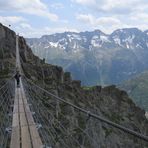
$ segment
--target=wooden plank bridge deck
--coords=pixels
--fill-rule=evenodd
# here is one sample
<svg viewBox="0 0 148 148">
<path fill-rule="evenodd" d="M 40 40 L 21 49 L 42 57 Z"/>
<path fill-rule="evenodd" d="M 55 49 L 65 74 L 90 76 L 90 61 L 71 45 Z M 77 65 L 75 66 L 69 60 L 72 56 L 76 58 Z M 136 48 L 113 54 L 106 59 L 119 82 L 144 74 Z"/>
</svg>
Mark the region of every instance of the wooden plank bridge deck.
<svg viewBox="0 0 148 148">
<path fill-rule="evenodd" d="M 42 142 L 39 135 L 38 131 L 36 127 L 36 125 L 32 116 L 32 112 L 30 110 L 28 102 L 27 104 L 27 99 L 25 95 L 24 90 L 22 83 L 22 81 L 20 81 L 20 85 L 19 89 L 17 86 L 15 89 L 15 98 L 14 102 L 13 115 L 12 130 L 11 141 L 10 148 L 41 148 L 42 146 Z"/>
</svg>

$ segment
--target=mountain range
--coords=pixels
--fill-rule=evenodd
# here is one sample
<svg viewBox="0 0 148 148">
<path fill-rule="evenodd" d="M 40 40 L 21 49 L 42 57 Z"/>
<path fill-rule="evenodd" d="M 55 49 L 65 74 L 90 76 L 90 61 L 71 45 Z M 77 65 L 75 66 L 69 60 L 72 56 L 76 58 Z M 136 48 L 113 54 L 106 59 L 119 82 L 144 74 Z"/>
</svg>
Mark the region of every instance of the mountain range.
<svg viewBox="0 0 148 148">
<path fill-rule="evenodd" d="M 45 35 L 40 38 L 28 38 L 26 39 L 29 46 L 32 48 L 33 52 L 41 58 L 45 58 L 46 62 L 53 64 L 59 65 L 63 67 L 65 71 L 70 71 L 73 78 L 81 80 L 83 85 L 87 85 L 89 86 L 99 84 L 99 85 L 118 84 L 137 75 L 138 74 L 148 69 L 148 31 L 142 31 L 136 28 L 126 28 L 122 29 L 119 29 L 110 34 L 106 34 L 99 30 L 97 30 L 90 32 L 87 31 L 78 33 L 74 32 L 70 32 L 58 33 L 51 35 Z"/>
</svg>

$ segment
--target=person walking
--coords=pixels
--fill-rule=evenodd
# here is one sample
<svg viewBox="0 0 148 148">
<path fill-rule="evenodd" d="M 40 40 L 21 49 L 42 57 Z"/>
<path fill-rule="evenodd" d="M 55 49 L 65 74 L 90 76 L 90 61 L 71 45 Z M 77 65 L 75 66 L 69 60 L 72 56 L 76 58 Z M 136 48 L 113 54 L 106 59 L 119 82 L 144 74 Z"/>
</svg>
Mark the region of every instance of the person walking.
<svg viewBox="0 0 148 148">
<path fill-rule="evenodd" d="M 21 75 L 20 75 L 19 71 L 17 71 L 14 77 L 15 78 L 17 83 L 17 87 L 19 87 L 20 83 L 20 79 Z"/>
</svg>

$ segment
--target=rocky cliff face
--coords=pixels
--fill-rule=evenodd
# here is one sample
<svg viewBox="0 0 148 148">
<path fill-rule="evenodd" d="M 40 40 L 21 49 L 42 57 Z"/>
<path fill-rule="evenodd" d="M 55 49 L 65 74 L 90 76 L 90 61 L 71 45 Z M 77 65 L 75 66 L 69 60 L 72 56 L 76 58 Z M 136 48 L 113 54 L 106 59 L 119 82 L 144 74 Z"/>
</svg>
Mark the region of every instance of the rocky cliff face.
<svg viewBox="0 0 148 148">
<path fill-rule="evenodd" d="M 118 89 L 114 86 L 110 86 L 102 88 L 101 86 L 96 86 L 89 88 L 81 87 L 81 82 L 77 80 L 72 80 L 70 73 L 64 72 L 62 68 L 54 65 L 46 64 L 44 60 L 40 60 L 38 57 L 34 56 L 31 50 L 23 37 L 19 37 L 19 43 L 22 67 L 25 75 L 35 83 L 47 89 L 47 90 L 76 105 L 91 111 L 92 112 L 112 121 L 120 124 L 131 129 L 144 134 L 148 134 L 148 122 L 145 117 L 145 112 L 141 109 L 136 106 L 128 96 L 126 92 Z M 57 119 L 67 130 L 70 136 L 74 137 L 78 140 L 82 147 L 89 148 L 146 148 L 146 143 L 120 131 L 108 125 L 98 121 L 91 118 L 87 120 L 87 117 L 72 108 L 60 103 L 58 109 L 58 114 L 64 114 L 64 116 Z M 16 65 L 14 60 L 15 56 L 15 33 L 4 26 L 0 25 L 0 50 L 4 49 L 4 53 L 8 51 L 8 57 L 12 60 L 11 65 Z M 89 141 L 77 127 L 81 127 L 82 130 L 93 139 L 93 142 Z M 45 105 L 51 99 L 46 97 L 46 101 L 42 101 Z M 74 143 L 70 146 L 75 148 L 78 147 L 76 143 Z M 6 58 L 1 58 L 3 61 Z M 56 146 L 61 148 L 61 145 Z M 42 112 L 42 108 L 39 110 Z M 0 63 L 2 66 L 2 62 Z M 4 66 L 5 68 L 8 66 Z"/>
<path fill-rule="evenodd" d="M 14 32 L 8 28 L 4 26 L 3 27 L 1 23 L 0 25 L 0 81 L 3 81 L 4 79 L 13 75 L 15 64 L 15 43 L 16 37 L 15 32 Z"/>
</svg>

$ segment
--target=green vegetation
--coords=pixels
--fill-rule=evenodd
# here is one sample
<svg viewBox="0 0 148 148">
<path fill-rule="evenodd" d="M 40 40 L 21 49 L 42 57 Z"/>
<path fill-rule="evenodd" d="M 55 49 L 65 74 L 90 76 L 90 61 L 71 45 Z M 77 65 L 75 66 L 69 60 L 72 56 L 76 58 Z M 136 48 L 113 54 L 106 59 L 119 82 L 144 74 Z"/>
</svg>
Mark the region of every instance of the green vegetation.
<svg viewBox="0 0 148 148">
<path fill-rule="evenodd" d="M 82 89 L 86 90 L 90 90 L 94 87 L 87 86 L 83 86 Z"/>
<path fill-rule="evenodd" d="M 0 49 L 0 59 L 4 58 L 3 57 L 3 49 Z"/>
<path fill-rule="evenodd" d="M 113 129 L 107 127 L 107 129 L 104 125 L 103 128 L 104 132 L 105 130 L 105 138 L 107 138 L 110 134 L 111 136 L 111 134 L 113 131 Z"/>
<path fill-rule="evenodd" d="M 9 68 L 6 68 L 0 71 L 0 78 L 6 78 L 10 76 L 8 76 L 9 72 Z"/>
<path fill-rule="evenodd" d="M 79 115 L 81 116 L 78 116 L 78 123 L 80 128 L 85 129 L 86 124 L 86 120 L 83 116 Z"/>
<path fill-rule="evenodd" d="M 97 86 L 83 86 L 82 89 L 87 90 L 92 90 Z"/>
<path fill-rule="evenodd" d="M 123 119 L 121 115 L 113 113 L 109 118 L 110 118 L 110 120 L 116 123 L 121 123 L 119 122 L 123 120 Z"/>
<path fill-rule="evenodd" d="M 113 114 L 113 111 L 111 115 L 106 113 L 103 114 L 113 122 L 120 124 L 120 122 L 124 120 L 122 116 L 119 114 L 114 112 Z"/>
</svg>

